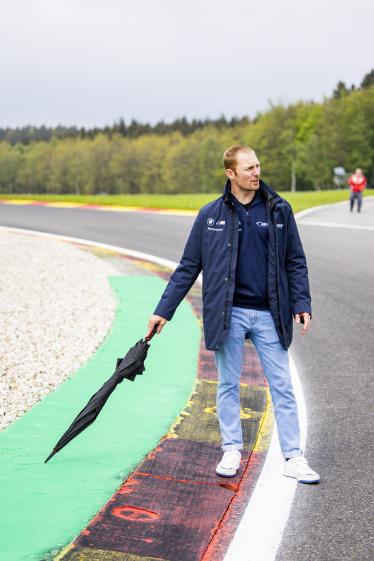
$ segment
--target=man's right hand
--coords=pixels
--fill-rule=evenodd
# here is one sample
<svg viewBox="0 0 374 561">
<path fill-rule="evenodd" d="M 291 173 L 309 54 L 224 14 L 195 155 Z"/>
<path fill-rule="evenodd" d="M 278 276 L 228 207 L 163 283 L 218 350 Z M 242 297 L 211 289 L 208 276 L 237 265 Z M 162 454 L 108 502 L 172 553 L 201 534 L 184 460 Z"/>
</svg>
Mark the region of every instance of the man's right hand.
<svg viewBox="0 0 374 561">
<path fill-rule="evenodd" d="M 164 318 L 160 316 L 156 315 L 152 315 L 149 320 L 148 329 L 148 331 L 145 337 L 146 338 L 150 336 L 156 325 L 157 327 L 157 334 L 160 334 L 161 331 L 167 322 L 168 321 Z"/>
</svg>

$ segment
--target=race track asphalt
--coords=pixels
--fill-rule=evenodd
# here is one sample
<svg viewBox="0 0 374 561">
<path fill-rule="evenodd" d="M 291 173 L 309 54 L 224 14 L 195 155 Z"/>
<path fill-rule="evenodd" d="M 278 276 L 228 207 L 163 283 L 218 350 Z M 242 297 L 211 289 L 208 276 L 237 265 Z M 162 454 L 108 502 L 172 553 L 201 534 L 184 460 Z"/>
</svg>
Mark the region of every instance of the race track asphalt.
<svg viewBox="0 0 374 561">
<path fill-rule="evenodd" d="M 372 404 L 374 360 L 374 230 L 335 227 L 318 224 L 325 223 L 374 227 L 374 198 L 364 200 L 363 213 L 349 213 L 348 204 L 318 210 L 301 220 L 299 228 L 308 262 L 313 303 L 312 330 L 304 337 L 295 330 L 291 351 L 299 372 L 305 396 L 308 419 L 307 455 L 311 464 L 321 475 L 321 483 L 316 486 L 298 486 L 292 510 L 277 557 L 277 561 L 368 561 L 372 559 L 373 480 L 373 431 L 374 417 Z M 78 237 L 141 251 L 178 262 L 193 219 L 189 217 L 151 214 L 107 212 L 83 209 L 66 209 L 31 206 L 0 205 L 0 225 L 31 229 Z"/>
</svg>

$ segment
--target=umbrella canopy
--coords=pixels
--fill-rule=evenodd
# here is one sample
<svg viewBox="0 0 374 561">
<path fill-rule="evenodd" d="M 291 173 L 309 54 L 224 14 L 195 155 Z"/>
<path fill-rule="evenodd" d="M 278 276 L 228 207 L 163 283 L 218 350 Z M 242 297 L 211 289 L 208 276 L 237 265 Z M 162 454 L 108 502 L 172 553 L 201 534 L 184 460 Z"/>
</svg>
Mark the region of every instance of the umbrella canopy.
<svg viewBox="0 0 374 561">
<path fill-rule="evenodd" d="M 60 450 L 87 427 L 94 422 L 109 397 L 119 383 L 126 379 L 134 381 L 136 376 L 142 374 L 145 369 L 144 364 L 150 346 L 148 342 L 153 336 L 157 329 L 157 325 L 151 335 L 138 341 L 127 353 L 124 358 L 117 359 L 116 368 L 115 372 L 91 398 L 87 404 L 77 416 L 70 426 L 57 443 L 50 455 L 45 459 L 45 464 Z"/>
</svg>

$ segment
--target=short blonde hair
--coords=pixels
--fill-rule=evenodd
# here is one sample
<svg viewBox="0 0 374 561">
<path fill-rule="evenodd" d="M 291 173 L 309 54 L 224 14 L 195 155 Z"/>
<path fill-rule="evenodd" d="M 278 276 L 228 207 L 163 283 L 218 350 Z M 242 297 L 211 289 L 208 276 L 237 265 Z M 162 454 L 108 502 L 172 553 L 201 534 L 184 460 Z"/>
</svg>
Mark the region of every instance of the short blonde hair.
<svg viewBox="0 0 374 561">
<path fill-rule="evenodd" d="M 242 145 L 233 145 L 226 149 L 223 155 L 223 163 L 225 169 L 231 169 L 236 172 L 237 158 L 237 153 L 245 151 L 253 154 L 254 150 L 248 146 Z"/>
</svg>

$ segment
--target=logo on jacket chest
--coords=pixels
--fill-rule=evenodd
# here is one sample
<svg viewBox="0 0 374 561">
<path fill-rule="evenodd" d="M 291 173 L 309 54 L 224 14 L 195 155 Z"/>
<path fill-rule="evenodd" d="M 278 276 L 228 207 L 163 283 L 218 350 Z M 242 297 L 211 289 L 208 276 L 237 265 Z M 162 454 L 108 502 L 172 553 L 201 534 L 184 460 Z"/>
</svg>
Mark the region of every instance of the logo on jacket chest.
<svg viewBox="0 0 374 561">
<path fill-rule="evenodd" d="M 268 222 L 262 221 L 257 221 L 256 224 L 259 228 L 268 228 Z M 279 223 L 275 225 L 277 226 L 276 227 L 280 229 L 283 228 L 284 224 L 280 223 Z"/>
<path fill-rule="evenodd" d="M 207 220 L 208 230 L 211 230 L 222 231 L 224 226 L 225 226 L 226 222 L 225 220 L 218 219 L 217 221 L 213 218 L 208 218 Z M 214 226 L 218 226 L 220 228 L 215 228 Z"/>
<path fill-rule="evenodd" d="M 255 223 L 257 227 L 263 229 L 267 229 L 269 225 L 267 221 L 256 221 Z M 275 225 L 278 229 L 282 229 L 284 225 L 285 224 L 280 223 Z M 243 230 L 242 229 L 242 223 L 239 219 L 239 231 Z"/>
</svg>

